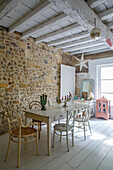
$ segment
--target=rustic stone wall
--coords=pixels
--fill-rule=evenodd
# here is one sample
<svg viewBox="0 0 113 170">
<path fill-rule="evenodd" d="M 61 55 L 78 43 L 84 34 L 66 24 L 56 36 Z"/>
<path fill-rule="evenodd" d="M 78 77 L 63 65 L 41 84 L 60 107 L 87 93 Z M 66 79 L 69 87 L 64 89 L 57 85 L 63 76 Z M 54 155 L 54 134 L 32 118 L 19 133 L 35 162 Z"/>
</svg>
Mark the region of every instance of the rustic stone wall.
<svg viewBox="0 0 113 170">
<path fill-rule="evenodd" d="M 34 39 L 32 38 L 26 39 L 22 39 L 20 34 L 15 34 L 17 33 L 10 34 L 5 28 L 1 27 L 0 28 L 0 107 L 11 109 L 14 108 L 19 110 L 28 107 L 28 104 L 33 100 L 40 100 L 40 95 L 45 92 L 48 96 L 48 97 L 55 98 L 60 94 L 60 65 L 62 62 L 62 51 L 60 50 L 55 50 L 54 47 L 49 47 L 44 43 L 36 44 Z"/>
<path fill-rule="evenodd" d="M 60 95 L 60 63 L 68 65 L 73 66 L 77 63 L 76 59 L 68 53 L 62 53 L 62 50 L 57 50 L 53 47 L 49 47 L 44 43 L 36 44 L 34 38 L 22 39 L 21 34 L 17 33 L 10 34 L 6 29 L 0 26 L 0 111 L 3 108 L 8 108 L 10 111 L 11 109 L 22 110 L 28 107 L 28 104 L 33 100 L 40 100 L 40 95 L 45 92 L 49 98 L 55 99 L 56 97 Z M 104 57 L 112 56 L 113 52 L 109 52 L 104 55 L 100 55 L 100 57 Z M 88 58 L 96 59 L 98 55 L 93 55 L 91 56 L 85 56 L 85 59 L 90 59 Z M 88 72 L 88 69 L 83 68 L 82 72 Z M 79 67 L 76 67 L 76 72 L 80 72 Z M 80 86 L 76 91 L 79 95 Z M 0 124 L 2 124 L 1 117 L 0 119 Z M 79 79 L 76 79 L 76 83 L 77 81 Z M 98 57 L 99 59 L 99 54 Z M 76 85 L 77 87 L 77 82 Z"/>
</svg>

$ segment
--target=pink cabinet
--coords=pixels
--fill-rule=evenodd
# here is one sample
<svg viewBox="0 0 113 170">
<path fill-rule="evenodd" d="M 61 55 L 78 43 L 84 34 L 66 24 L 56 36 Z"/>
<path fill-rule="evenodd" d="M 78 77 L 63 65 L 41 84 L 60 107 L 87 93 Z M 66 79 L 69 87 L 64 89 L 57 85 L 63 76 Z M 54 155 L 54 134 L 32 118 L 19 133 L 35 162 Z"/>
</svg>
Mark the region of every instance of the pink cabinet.
<svg viewBox="0 0 113 170">
<path fill-rule="evenodd" d="M 107 121 L 109 117 L 110 119 L 110 101 L 108 100 L 103 96 L 103 97 L 97 100 L 96 101 L 96 118 L 101 118 L 99 117 L 106 119 Z"/>
</svg>

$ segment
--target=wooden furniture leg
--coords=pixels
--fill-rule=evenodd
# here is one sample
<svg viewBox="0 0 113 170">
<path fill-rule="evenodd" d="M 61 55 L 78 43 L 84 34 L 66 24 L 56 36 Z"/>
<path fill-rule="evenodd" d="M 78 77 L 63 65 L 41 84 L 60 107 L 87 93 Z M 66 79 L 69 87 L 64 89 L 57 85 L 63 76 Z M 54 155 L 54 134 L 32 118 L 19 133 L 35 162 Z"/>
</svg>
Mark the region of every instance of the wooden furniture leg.
<svg viewBox="0 0 113 170">
<path fill-rule="evenodd" d="M 69 149 L 68 138 L 68 132 L 66 132 L 66 136 L 67 146 L 67 150 L 69 153 Z"/>
<path fill-rule="evenodd" d="M 6 156 L 5 161 L 7 161 L 10 149 L 11 143 L 11 136 L 9 136 L 9 140 L 7 153 Z"/>
<path fill-rule="evenodd" d="M 27 117 L 25 112 L 25 125 L 27 125 Z"/>
<path fill-rule="evenodd" d="M 48 118 L 47 125 L 47 140 L 48 152 L 49 157 L 51 154 L 51 120 L 52 119 Z"/>
<path fill-rule="evenodd" d="M 60 132 L 60 143 L 62 139 L 62 132 Z"/>
<path fill-rule="evenodd" d="M 26 150 L 27 146 L 26 148 L 27 144 L 26 142 L 25 144 L 24 142 L 25 150 Z M 27 141 L 27 140 L 26 136 L 24 139 L 25 142 Z"/>
<path fill-rule="evenodd" d="M 38 122 L 38 139 L 40 139 L 40 135 L 41 127 L 41 122 Z"/>
<path fill-rule="evenodd" d="M 38 136 L 36 132 L 36 143 L 37 155 L 39 155 L 38 146 Z"/>
<path fill-rule="evenodd" d="M 83 122 L 84 134 L 84 140 L 86 140 L 86 131 L 85 126 L 85 122 Z"/>
<path fill-rule="evenodd" d="M 53 139 L 53 143 L 52 148 L 54 148 L 55 138 L 55 128 L 54 130 Z"/>
<path fill-rule="evenodd" d="M 20 158 L 21 146 L 21 129 L 20 127 L 19 132 L 18 145 L 18 153 L 17 164 L 17 168 L 21 167 L 20 166 Z"/>
</svg>

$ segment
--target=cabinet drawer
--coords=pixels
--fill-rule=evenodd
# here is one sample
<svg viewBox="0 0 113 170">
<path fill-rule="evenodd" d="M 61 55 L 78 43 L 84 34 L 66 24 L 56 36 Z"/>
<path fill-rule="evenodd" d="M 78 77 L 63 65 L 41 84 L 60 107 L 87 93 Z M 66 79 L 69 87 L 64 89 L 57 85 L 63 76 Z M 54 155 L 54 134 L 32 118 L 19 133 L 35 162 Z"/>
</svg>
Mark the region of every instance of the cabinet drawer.
<svg viewBox="0 0 113 170">
<path fill-rule="evenodd" d="M 67 116 L 66 115 L 62 113 L 63 114 L 59 114 L 54 117 L 54 121 L 61 120 L 59 119 L 63 119 Z"/>
</svg>

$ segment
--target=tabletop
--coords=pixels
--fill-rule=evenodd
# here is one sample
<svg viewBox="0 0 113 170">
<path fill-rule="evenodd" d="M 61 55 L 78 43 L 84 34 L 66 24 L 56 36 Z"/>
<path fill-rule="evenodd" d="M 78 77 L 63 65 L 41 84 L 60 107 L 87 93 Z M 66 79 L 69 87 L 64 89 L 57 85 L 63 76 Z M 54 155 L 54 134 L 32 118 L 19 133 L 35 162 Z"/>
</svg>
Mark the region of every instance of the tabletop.
<svg viewBox="0 0 113 170">
<path fill-rule="evenodd" d="M 41 110 L 40 108 L 30 109 L 26 109 L 25 112 L 29 113 L 36 114 L 47 117 L 53 117 L 57 115 L 58 114 L 64 113 L 68 111 L 70 111 L 77 108 L 78 109 L 82 107 L 88 106 L 88 104 L 79 103 L 81 104 L 75 103 L 67 103 L 67 106 L 69 107 L 63 107 L 63 103 L 54 105 L 50 106 L 47 106 L 47 110 Z"/>
</svg>

